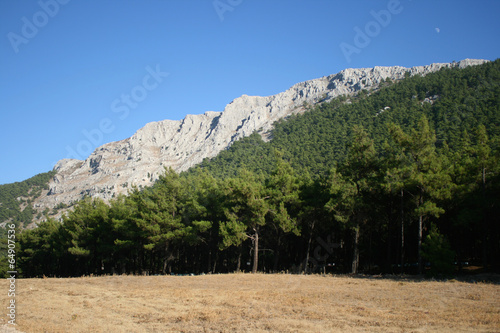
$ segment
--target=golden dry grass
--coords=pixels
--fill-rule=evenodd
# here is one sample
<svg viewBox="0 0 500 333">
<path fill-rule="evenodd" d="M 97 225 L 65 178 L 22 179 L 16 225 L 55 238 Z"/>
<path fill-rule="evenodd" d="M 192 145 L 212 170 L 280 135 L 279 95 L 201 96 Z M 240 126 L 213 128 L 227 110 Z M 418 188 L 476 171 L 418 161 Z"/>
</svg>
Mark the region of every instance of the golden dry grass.
<svg viewBox="0 0 500 333">
<path fill-rule="evenodd" d="M 500 286 L 496 284 L 457 282 L 418 281 L 324 276 L 246 274 L 179 276 L 116 276 L 55 279 L 19 279 L 16 286 L 17 329 L 24 332 L 386 332 L 500 332 Z M 0 304 L 7 304 L 7 293 L 1 293 Z M 6 323 L 6 316 L 2 315 L 1 325 Z"/>
</svg>

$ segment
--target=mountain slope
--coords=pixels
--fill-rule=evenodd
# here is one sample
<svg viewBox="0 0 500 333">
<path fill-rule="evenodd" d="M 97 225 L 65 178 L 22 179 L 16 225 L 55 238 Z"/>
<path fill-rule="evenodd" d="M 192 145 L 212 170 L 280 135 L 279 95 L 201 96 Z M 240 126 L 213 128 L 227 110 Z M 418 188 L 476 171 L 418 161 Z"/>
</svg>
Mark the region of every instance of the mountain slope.
<svg viewBox="0 0 500 333">
<path fill-rule="evenodd" d="M 49 183 L 49 190 L 43 191 L 33 204 L 34 209 L 39 212 L 56 207 L 70 205 L 87 195 L 107 200 L 120 193 L 126 193 L 132 185 L 141 186 L 151 185 L 163 171 L 165 167 L 171 167 L 177 171 L 184 171 L 208 158 L 213 157 L 239 139 L 257 131 L 267 139 L 274 122 L 291 115 L 304 112 L 307 105 L 321 103 L 342 95 L 352 95 L 364 89 L 375 89 L 388 79 L 394 81 L 403 79 L 408 75 L 425 75 L 446 67 L 463 67 L 482 64 L 486 60 L 472 60 L 468 59 L 455 63 L 436 64 L 407 68 L 398 66 L 390 67 L 376 67 L 369 69 L 346 69 L 336 74 L 296 84 L 286 91 L 276 95 L 264 97 L 243 95 L 227 105 L 223 112 L 206 112 L 200 115 L 189 115 L 178 121 L 166 120 L 147 124 L 131 137 L 121 141 L 106 144 L 98 148 L 84 161 L 68 159 L 59 161 L 53 169 L 58 172 Z"/>
<path fill-rule="evenodd" d="M 312 107 L 310 112 L 289 117 L 274 124 L 271 141 L 265 143 L 257 133 L 240 140 L 214 158 L 205 160 L 197 166 L 188 171 L 195 173 L 198 168 L 204 169 L 217 178 L 235 177 L 243 165 L 249 171 L 271 174 L 276 166 L 275 151 L 281 151 L 284 157 L 297 172 L 308 172 L 313 175 L 325 175 L 334 167 L 342 164 L 347 155 L 353 133 L 352 129 L 357 125 L 362 125 L 373 139 L 377 151 L 384 151 L 386 142 L 392 141 L 388 128 L 392 123 L 408 131 L 417 128 L 422 116 L 426 116 L 437 135 L 437 149 L 462 152 L 464 133 L 474 134 L 479 125 L 484 125 L 490 138 L 491 149 L 495 150 L 500 144 L 497 140 L 500 136 L 499 87 L 500 77 L 499 73 L 500 59 L 486 64 L 463 69 L 453 68 L 429 74 L 425 77 L 415 76 L 394 84 L 385 84 L 371 94 L 359 94 L 355 97 L 340 98 Z"/>
</svg>

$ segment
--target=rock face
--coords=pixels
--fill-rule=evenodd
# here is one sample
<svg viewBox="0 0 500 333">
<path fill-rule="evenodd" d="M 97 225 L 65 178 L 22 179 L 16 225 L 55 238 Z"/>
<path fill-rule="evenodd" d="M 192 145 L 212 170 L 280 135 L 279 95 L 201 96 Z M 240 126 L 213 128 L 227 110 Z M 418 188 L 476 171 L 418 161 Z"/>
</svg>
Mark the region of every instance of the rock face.
<svg viewBox="0 0 500 333">
<path fill-rule="evenodd" d="M 49 190 L 43 193 L 34 203 L 34 208 L 39 211 L 53 208 L 61 204 L 69 205 L 87 195 L 108 200 L 117 194 L 126 193 L 132 185 L 141 186 L 151 185 L 164 171 L 164 167 L 171 167 L 177 171 L 184 171 L 205 159 L 213 157 L 239 139 L 257 131 L 266 139 L 275 121 L 292 114 L 304 112 L 306 104 L 315 104 L 330 100 L 341 95 L 352 95 L 363 89 L 374 89 L 389 77 L 393 81 L 403 79 L 408 71 L 410 75 L 425 75 L 445 67 L 457 66 L 461 68 L 482 64 L 487 61 L 466 59 L 457 63 L 442 63 L 410 68 L 400 67 L 379 67 L 360 69 L 346 69 L 336 74 L 296 84 L 284 92 L 271 96 L 264 97 L 243 95 L 226 106 L 223 112 L 210 111 L 199 115 L 187 115 L 183 120 L 177 121 L 166 120 L 147 124 L 128 139 L 103 145 L 95 150 L 85 161 L 66 159 L 59 161 L 54 168 L 58 172 L 49 185 Z"/>
</svg>

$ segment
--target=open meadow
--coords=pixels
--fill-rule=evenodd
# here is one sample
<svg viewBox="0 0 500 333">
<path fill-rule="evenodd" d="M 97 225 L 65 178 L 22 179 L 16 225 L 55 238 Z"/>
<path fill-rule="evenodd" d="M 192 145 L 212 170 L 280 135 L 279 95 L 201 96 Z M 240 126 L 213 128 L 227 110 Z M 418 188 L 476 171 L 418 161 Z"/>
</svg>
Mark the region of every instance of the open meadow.
<svg viewBox="0 0 500 333">
<path fill-rule="evenodd" d="M 16 330 L 24 332 L 251 332 L 500 332 L 500 287 L 498 283 L 480 283 L 452 281 L 445 282 L 391 278 L 274 274 L 228 274 L 224 275 L 185 276 L 114 276 L 73 278 L 17 279 L 16 284 Z M 4 313 L 9 300 L 6 292 L 1 292 L 0 299 Z M 6 327 L 7 317 L 2 314 L 0 326 Z"/>
</svg>

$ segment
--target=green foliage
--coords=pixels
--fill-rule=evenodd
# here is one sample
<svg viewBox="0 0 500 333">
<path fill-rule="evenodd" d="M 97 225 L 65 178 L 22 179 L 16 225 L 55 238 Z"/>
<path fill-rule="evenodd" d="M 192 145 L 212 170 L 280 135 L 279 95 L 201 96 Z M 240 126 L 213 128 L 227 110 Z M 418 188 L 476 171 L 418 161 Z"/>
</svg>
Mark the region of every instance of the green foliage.
<svg viewBox="0 0 500 333">
<path fill-rule="evenodd" d="M 351 273 L 357 273 L 359 264 L 359 237 L 374 209 L 372 203 L 372 199 L 375 195 L 378 164 L 377 154 L 375 150 L 373 142 L 362 126 L 355 126 L 353 129 L 354 134 L 347 158 L 341 169 L 343 174 L 334 169 L 330 173 L 329 185 L 330 187 L 330 199 L 325 206 L 325 208 L 334 212 L 335 219 L 344 224 L 344 226 L 353 231 L 353 251 L 351 267 Z"/>
<path fill-rule="evenodd" d="M 442 158 L 437 155 L 435 149 L 435 134 L 430 128 L 427 118 L 424 115 L 418 124 L 418 129 L 411 129 L 409 134 L 404 133 L 398 126 L 392 127 L 392 134 L 395 142 L 400 150 L 398 154 L 400 158 L 399 163 L 395 165 L 395 169 L 390 170 L 389 174 L 396 174 L 404 176 L 400 180 L 400 191 L 409 193 L 414 200 L 413 206 L 415 215 L 418 216 L 418 271 L 421 272 L 422 268 L 422 262 L 421 251 L 424 223 L 424 219 L 428 216 L 440 217 L 438 216 L 446 211 L 435 203 L 437 199 L 445 199 L 450 197 L 452 185 L 451 178 L 443 168 L 441 163 Z"/>
<path fill-rule="evenodd" d="M 455 254 L 445 236 L 440 233 L 435 224 L 432 224 L 431 228 L 422 245 L 423 257 L 430 262 L 430 266 L 429 275 L 436 277 L 447 277 L 453 275 L 454 271 L 454 266 Z"/>
<path fill-rule="evenodd" d="M 60 237 L 61 225 L 59 222 L 50 219 L 38 225 L 38 228 L 24 231 L 18 236 L 18 244 L 19 250 L 17 254 L 17 268 L 21 268 L 23 276 L 35 276 L 40 277 L 43 275 L 52 276 L 58 272 L 63 250 L 62 251 L 63 242 Z"/>
<path fill-rule="evenodd" d="M 221 152 L 214 159 L 205 159 L 200 165 L 193 168 L 187 172 L 193 172 L 198 169 L 204 169 L 219 178 L 235 177 L 241 168 L 245 168 L 250 171 L 267 174 L 272 171 L 275 163 L 275 159 L 273 153 L 273 149 L 262 140 L 261 136 L 257 133 L 254 133 L 249 136 L 236 141 L 229 149 Z"/>
<path fill-rule="evenodd" d="M 247 170 L 243 169 L 238 178 L 231 178 L 226 182 L 224 190 L 225 195 L 224 199 L 225 205 L 224 212 L 228 221 L 220 223 L 220 233 L 222 237 L 222 247 L 227 247 L 233 245 L 239 246 L 245 238 L 251 239 L 253 243 L 253 254 L 254 260 L 252 272 L 256 272 L 258 264 L 259 238 L 260 230 L 266 223 L 266 216 L 269 210 L 269 206 L 266 195 L 263 179 Z"/>
<path fill-rule="evenodd" d="M 40 195 L 43 189 L 48 189 L 48 181 L 56 174 L 56 170 L 51 172 L 43 173 L 36 175 L 24 181 L 8 184 L 0 185 L 0 221 L 5 221 L 10 220 L 17 225 L 21 223 L 29 224 L 33 218 L 33 209 L 31 205 L 31 202 Z"/>
<path fill-rule="evenodd" d="M 296 235 L 300 235 L 300 227 L 298 223 L 297 215 L 300 209 L 301 202 L 299 196 L 299 190 L 300 184 L 299 180 L 290 164 L 282 159 L 281 154 L 277 152 L 278 158 L 276 164 L 276 168 L 268 178 L 266 184 L 269 207 L 269 218 L 277 233 L 293 233 Z"/>
</svg>

